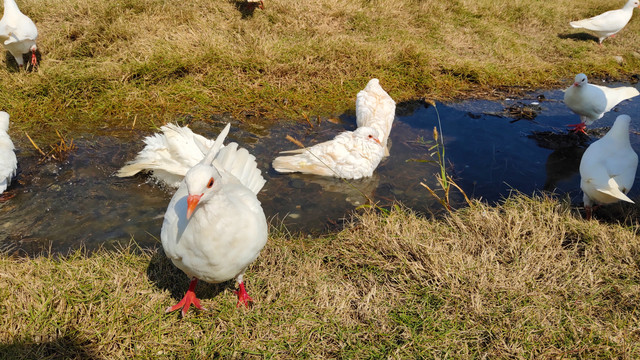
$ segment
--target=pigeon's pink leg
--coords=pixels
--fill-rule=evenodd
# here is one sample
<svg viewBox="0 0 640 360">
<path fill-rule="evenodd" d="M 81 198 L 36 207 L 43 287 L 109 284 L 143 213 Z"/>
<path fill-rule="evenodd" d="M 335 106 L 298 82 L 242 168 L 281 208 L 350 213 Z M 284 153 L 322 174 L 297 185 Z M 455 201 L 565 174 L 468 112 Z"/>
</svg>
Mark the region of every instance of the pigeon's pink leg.
<svg viewBox="0 0 640 360">
<path fill-rule="evenodd" d="M 585 215 L 586 220 L 591 220 L 593 211 L 595 211 L 601 205 L 598 205 L 594 206 L 585 206 L 585 207 L 586 217 Z"/>
<path fill-rule="evenodd" d="M 36 67 L 38 64 L 35 52 L 35 50 L 32 50 L 32 52 L 31 63 L 33 67 Z"/>
<path fill-rule="evenodd" d="M 249 307 L 249 302 L 253 302 L 253 300 L 248 294 L 245 289 L 244 283 L 243 282 L 239 282 L 239 290 L 234 292 L 238 297 L 237 307 L 240 307 L 241 304 L 244 304 L 245 307 Z"/>
<path fill-rule="evenodd" d="M 2 194 L 0 194 L 0 202 L 8 201 L 10 199 L 16 196 L 14 195 L 16 194 L 10 194 L 6 192 Z"/>
<path fill-rule="evenodd" d="M 570 131 L 576 132 L 581 132 L 585 134 L 586 136 L 585 128 L 586 130 L 586 124 L 581 122 L 582 123 L 577 124 L 573 124 L 567 125 L 569 127 L 574 129 Z"/>
<path fill-rule="evenodd" d="M 197 308 L 201 310 L 205 310 L 200 304 L 200 300 L 196 297 L 195 292 L 195 288 L 197 284 L 198 280 L 196 277 L 193 277 L 190 284 L 189 288 L 181 301 L 177 304 L 173 306 L 166 309 L 166 313 L 171 312 L 182 308 L 182 317 L 186 316 L 186 314 L 191 304 L 192 304 Z"/>
</svg>

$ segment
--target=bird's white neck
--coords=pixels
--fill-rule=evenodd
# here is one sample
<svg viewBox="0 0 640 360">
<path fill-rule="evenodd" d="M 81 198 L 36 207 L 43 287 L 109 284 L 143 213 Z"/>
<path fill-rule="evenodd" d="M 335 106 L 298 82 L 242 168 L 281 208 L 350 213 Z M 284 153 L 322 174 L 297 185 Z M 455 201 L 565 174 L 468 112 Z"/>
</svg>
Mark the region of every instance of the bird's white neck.
<svg viewBox="0 0 640 360">
<path fill-rule="evenodd" d="M 20 11 L 15 1 L 16 0 L 4 0 L 4 13 L 6 14 L 12 12 L 16 12 L 20 13 Z"/>
<path fill-rule="evenodd" d="M 622 143 L 630 143 L 629 136 L 629 121 L 616 121 L 612 127 L 606 135 L 616 139 L 617 142 Z"/>
</svg>

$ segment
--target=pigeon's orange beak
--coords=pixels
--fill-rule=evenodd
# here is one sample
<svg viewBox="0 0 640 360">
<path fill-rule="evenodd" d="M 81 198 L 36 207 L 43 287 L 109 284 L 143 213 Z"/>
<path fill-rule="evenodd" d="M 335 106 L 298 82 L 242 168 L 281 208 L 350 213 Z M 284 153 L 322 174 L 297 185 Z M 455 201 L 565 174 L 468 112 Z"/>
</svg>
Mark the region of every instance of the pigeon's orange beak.
<svg viewBox="0 0 640 360">
<path fill-rule="evenodd" d="M 382 146 L 382 145 L 379 139 L 375 137 L 373 138 L 372 139 L 380 145 Z"/>
<path fill-rule="evenodd" d="M 187 219 L 189 219 L 194 211 L 201 198 L 203 194 L 199 194 L 201 195 L 188 195 L 187 200 L 187 205 L 188 205 L 187 209 L 187 213 L 186 215 Z"/>
<path fill-rule="evenodd" d="M 580 84 L 576 82 L 572 85 L 574 85 L 574 87 L 578 87 L 579 85 Z"/>
</svg>

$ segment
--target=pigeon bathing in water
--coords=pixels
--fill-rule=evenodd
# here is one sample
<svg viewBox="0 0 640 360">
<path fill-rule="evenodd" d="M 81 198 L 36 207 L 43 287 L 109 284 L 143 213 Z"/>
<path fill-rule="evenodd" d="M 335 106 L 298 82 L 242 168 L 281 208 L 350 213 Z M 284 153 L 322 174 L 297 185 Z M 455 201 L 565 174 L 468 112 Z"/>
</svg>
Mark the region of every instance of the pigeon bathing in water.
<svg viewBox="0 0 640 360">
<path fill-rule="evenodd" d="M 188 170 L 201 161 L 212 146 L 214 141 L 194 133 L 187 127 L 179 127 L 173 124 L 168 124 L 161 127 L 162 133 L 155 134 L 144 139 L 146 146 L 138 154 L 136 158 L 128 163 L 118 171 L 117 176 L 122 177 L 132 176 L 141 171 L 149 171 L 155 180 L 170 187 L 178 187 Z"/>
<path fill-rule="evenodd" d="M 581 177 L 580 187 L 584 193 L 583 198 L 587 219 L 591 218 L 593 204 L 610 204 L 621 200 L 633 203 L 631 199 L 626 196 L 634 182 L 638 161 L 638 157 L 630 145 L 629 132 L 630 117 L 626 115 L 619 115 L 614 124 L 605 136 L 590 145 L 584 153 L 581 160 L 579 169 Z"/>
<path fill-rule="evenodd" d="M 0 194 L 2 194 L 7 188 L 11 182 L 12 178 L 16 175 L 17 167 L 17 159 L 14 150 L 14 145 L 8 134 L 9 122 L 9 114 L 3 111 L 0 111 Z M 1 195 L 0 199 L 2 199 Z"/>
<path fill-rule="evenodd" d="M 203 309 L 195 293 L 195 288 L 199 279 L 211 283 L 221 283 L 234 278 L 239 285 L 237 306 L 247 305 L 252 300 L 246 292 L 243 280 L 244 271 L 255 260 L 266 243 L 268 235 L 268 225 L 261 205 L 256 196 L 265 183 L 254 157 L 246 150 L 233 143 L 223 147 L 222 143 L 229 130 L 228 124 L 215 142 L 204 159 L 189 170 L 170 202 L 164 217 L 161 233 L 162 245 L 165 253 L 177 267 L 192 279 L 189 288 L 184 297 L 177 305 L 167 308 L 167 312 L 182 309 L 182 316 L 186 314 L 191 304 L 198 308 Z"/>
<path fill-rule="evenodd" d="M 574 28 L 580 28 L 592 31 L 596 34 L 599 40 L 599 44 L 601 45 L 603 40 L 615 34 L 624 28 L 631 18 L 633 13 L 633 9 L 639 6 L 639 0 L 630 0 L 620 9 L 608 11 L 602 14 L 586 19 L 570 22 L 570 25 Z"/>
<path fill-rule="evenodd" d="M 281 153 L 294 155 L 276 157 L 272 164 L 274 169 L 281 173 L 288 173 L 297 172 L 327 176 L 333 176 L 346 179 L 358 179 L 371 176 L 384 155 L 384 149 L 379 139 L 378 131 L 370 127 L 360 127 L 353 131 L 347 131 L 338 135 L 333 139 L 308 148 L 286 151 Z"/>
<path fill-rule="evenodd" d="M 374 78 L 369 81 L 365 88 L 357 94 L 356 105 L 356 120 L 358 127 L 368 126 L 377 130 L 379 135 L 379 139 L 384 147 L 385 151 L 385 156 L 389 155 L 387 144 L 392 125 L 395 117 L 395 112 L 396 106 L 395 102 L 379 84 L 379 80 Z"/>
<path fill-rule="evenodd" d="M 595 85 L 588 83 L 587 76 L 581 73 L 575 76 L 574 84 L 565 90 L 564 99 L 564 103 L 574 112 L 580 116 L 581 123 L 568 126 L 576 128 L 574 130 L 583 132 L 587 125 L 591 125 L 594 121 L 603 117 L 604 113 L 609 111 L 620 102 L 634 97 L 640 94 L 638 90 L 633 87 L 625 87 L 611 88 Z"/>
<path fill-rule="evenodd" d="M 37 49 L 36 43 L 36 39 L 38 35 L 37 29 L 32 20 L 21 12 L 16 4 L 15 0 L 4 0 L 4 11 L 2 19 L 0 21 L 0 39 L 7 51 L 9 51 L 15 59 L 21 69 L 24 65 L 22 55 L 31 52 L 31 63 L 33 67 L 37 66 L 37 59 L 35 54 Z"/>
</svg>

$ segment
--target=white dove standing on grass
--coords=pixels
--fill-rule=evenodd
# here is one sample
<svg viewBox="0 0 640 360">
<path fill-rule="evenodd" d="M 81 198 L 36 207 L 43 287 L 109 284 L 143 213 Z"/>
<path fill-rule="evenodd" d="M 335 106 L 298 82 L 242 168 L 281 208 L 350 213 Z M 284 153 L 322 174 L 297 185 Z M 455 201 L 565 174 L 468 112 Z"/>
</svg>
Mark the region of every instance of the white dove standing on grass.
<svg viewBox="0 0 640 360">
<path fill-rule="evenodd" d="M 149 171 L 155 180 L 170 187 L 178 187 L 188 170 L 201 161 L 212 145 L 214 141 L 195 133 L 187 127 L 182 127 L 172 124 L 167 124 L 160 128 L 162 132 L 144 138 L 145 147 L 140 151 L 135 159 L 129 162 L 118 171 L 117 176 L 122 177 L 132 176 L 142 171 Z"/>
<path fill-rule="evenodd" d="M 167 312 L 181 309 L 184 317 L 192 303 L 196 308 L 203 309 L 195 293 L 195 288 L 199 279 L 211 283 L 220 283 L 235 278 L 239 286 L 237 306 L 253 301 L 246 292 L 243 280 L 244 271 L 255 260 L 266 243 L 268 235 L 268 225 L 261 205 L 256 195 L 266 182 L 256 164 L 255 157 L 235 143 L 231 143 L 223 147 L 222 143 L 228 132 L 231 125 L 227 125 L 218 137 L 205 158 L 188 171 L 183 181 L 171 200 L 165 214 L 161 232 L 161 238 L 164 251 L 174 264 L 192 279 L 188 290 L 182 300 L 174 306 L 167 308 Z"/>
<path fill-rule="evenodd" d="M 639 6 L 639 0 L 628 0 L 626 4 L 620 9 L 608 11 L 602 14 L 586 19 L 570 22 L 570 25 L 574 28 L 580 28 L 592 31 L 597 34 L 600 46 L 605 38 L 613 36 L 618 32 L 623 29 L 630 20 L 633 13 L 633 9 Z"/>
<path fill-rule="evenodd" d="M 640 94 L 640 93 L 635 87 L 625 87 L 611 88 L 595 85 L 588 83 L 586 74 L 580 73 L 574 78 L 574 84 L 565 90 L 564 98 L 564 102 L 571 110 L 580 115 L 581 123 L 578 124 L 568 125 L 578 131 L 584 132 L 587 125 L 591 125 L 594 121 L 603 117 L 604 113 L 609 111 L 620 102 L 634 97 Z"/>
<path fill-rule="evenodd" d="M 17 159 L 14 150 L 14 145 L 8 134 L 10 115 L 6 112 L 0 110 L 0 194 L 2 194 L 7 188 L 11 182 L 12 178 L 16 175 L 17 167 Z"/>
<path fill-rule="evenodd" d="M 365 88 L 357 94 L 356 105 L 356 121 L 358 127 L 366 126 L 371 127 L 377 130 L 379 135 L 379 139 L 384 147 L 385 151 L 385 156 L 389 155 L 387 144 L 390 133 L 395 116 L 396 103 L 380 85 L 378 79 L 374 78 L 369 81 Z"/>
<path fill-rule="evenodd" d="M 360 127 L 353 131 L 346 131 L 338 135 L 334 139 L 306 148 L 280 152 L 286 154 L 296 154 L 287 156 L 280 156 L 274 159 L 272 164 L 274 169 L 281 173 L 299 172 L 324 176 L 333 176 L 346 179 L 358 179 L 371 176 L 384 155 L 384 148 L 379 139 L 377 130 L 370 127 Z"/>
<path fill-rule="evenodd" d="M 0 40 L 8 51 L 12 54 L 21 69 L 24 65 L 22 55 L 31 51 L 31 63 L 33 67 L 37 66 L 36 49 L 37 51 L 36 40 L 38 34 L 37 29 L 32 20 L 21 12 L 16 4 L 15 0 L 4 0 L 4 11 L 2 19 L 0 19 Z"/>
<path fill-rule="evenodd" d="M 627 115 L 619 115 L 616 119 L 614 124 L 605 136 L 590 145 L 584 153 L 580 162 L 581 188 L 584 193 L 583 198 L 587 219 L 591 219 L 593 204 L 610 204 L 621 200 L 634 203 L 631 199 L 626 196 L 634 182 L 638 161 L 638 157 L 631 147 L 629 137 L 629 126 L 631 118 Z"/>
</svg>

